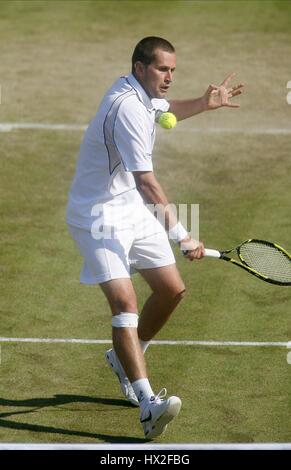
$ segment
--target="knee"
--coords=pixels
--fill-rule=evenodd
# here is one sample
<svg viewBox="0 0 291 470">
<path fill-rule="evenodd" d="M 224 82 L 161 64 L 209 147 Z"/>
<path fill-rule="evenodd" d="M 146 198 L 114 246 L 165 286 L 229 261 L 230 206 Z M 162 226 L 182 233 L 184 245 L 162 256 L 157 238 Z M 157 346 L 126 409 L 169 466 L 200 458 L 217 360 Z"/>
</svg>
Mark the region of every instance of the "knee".
<svg viewBox="0 0 291 470">
<path fill-rule="evenodd" d="M 180 303 L 184 297 L 186 293 L 186 290 L 184 285 L 183 288 L 177 291 L 179 292 L 176 292 L 175 299 L 178 302 L 176 303 Z"/>
<path fill-rule="evenodd" d="M 185 294 L 186 291 L 185 286 L 182 282 L 181 284 L 175 285 L 170 288 L 168 292 L 168 297 L 176 305 L 181 302 L 182 299 L 184 298 Z"/>
<path fill-rule="evenodd" d="M 137 313 L 137 306 L 135 302 L 131 302 L 130 300 L 125 300 L 127 301 L 123 301 L 117 302 L 115 303 L 112 309 L 113 310 L 113 314 L 117 314 L 121 312 Z"/>
<path fill-rule="evenodd" d="M 136 300 L 134 296 L 122 296 L 120 295 L 112 301 L 110 303 L 113 315 L 119 314 L 121 312 L 137 313 L 137 304 Z"/>
</svg>

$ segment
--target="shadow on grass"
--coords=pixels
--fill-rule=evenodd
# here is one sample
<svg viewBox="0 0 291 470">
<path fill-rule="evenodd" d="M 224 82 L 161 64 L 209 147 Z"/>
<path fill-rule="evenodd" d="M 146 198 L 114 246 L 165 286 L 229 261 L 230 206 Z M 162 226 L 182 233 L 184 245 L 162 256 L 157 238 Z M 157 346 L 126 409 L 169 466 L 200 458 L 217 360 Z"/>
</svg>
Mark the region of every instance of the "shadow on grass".
<svg viewBox="0 0 291 470">
<path fill-rule="evenodd" d="M 135 408 L 125 400 L 113 399 L 102 397 L 94 397 L 78 395 L 55 395 L 54 397 L 23 399 L 25 400 L 16 400 L 0 398 L 0 406 L 15 407 L 30 407 L 30 410 L 14 411 L 0 413 L 0 427 L 15 430 L 25 430 L 30 432 L 54 434 L 60 434 L 70 436 L 76 436 L 100 440 L 113 443 L 128 443 L 130 442 L 143 443 L 147 442 L 144 439 L 127 436 L 116 436 L 105 434 L 86 432 L 88 431 L 78 431 L 56 427 L 12 421 L 6 418 L 18 415 L 30 414 L 43 408 L 50 407 L 54 407 L 71 403 L 92 403 L 113 406 Z"/>
</svg>

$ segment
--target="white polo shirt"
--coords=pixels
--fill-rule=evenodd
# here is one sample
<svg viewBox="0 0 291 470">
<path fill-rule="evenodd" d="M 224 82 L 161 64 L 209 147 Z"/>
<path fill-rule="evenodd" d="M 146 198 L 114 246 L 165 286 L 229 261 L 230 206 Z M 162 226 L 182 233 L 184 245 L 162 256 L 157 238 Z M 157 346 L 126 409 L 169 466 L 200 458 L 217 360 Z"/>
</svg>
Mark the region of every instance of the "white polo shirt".
<svg viewBox="0 0 291 470">
<path fill-rule="evenodd" d="M 152 154 L 155 137 L 155 118 L 158 111 L 166 112 L 169 108 L 169 103 L 163 99 L 150 99 L 143 88 L 131 73 L 129 76 L 119 78 L 105 95 L 97 112 L 86 131 L 81 146 L 75 176 L 71 187 L 67 209 L 67 220 L 69 224 L 90 229 L 94 219 L 93 213 L 95 204 L 105 203 L 129 191 L 136 191 L 135 181 L 131 171 L 153 171 Z"/>
</svg>

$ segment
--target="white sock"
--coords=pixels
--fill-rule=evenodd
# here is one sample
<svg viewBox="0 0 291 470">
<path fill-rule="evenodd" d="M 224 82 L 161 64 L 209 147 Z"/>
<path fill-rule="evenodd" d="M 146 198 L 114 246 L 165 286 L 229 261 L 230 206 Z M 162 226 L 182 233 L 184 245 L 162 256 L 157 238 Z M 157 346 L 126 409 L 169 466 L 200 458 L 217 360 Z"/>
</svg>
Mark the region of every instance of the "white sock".
<svg viewBox="0 0 291 470">
<path fill-rule="evenodd" d="M 144 341 L 140 339 L 139 338 L 140 345 L 143 353 L 144 355 L 147 349 L 150 344 L 150 341 Z"/>
<path fill-rule="evenodd" d="M 144 379 L 139 379 L 135 381 L 131 384 L 138 400 L 141 408 L 145 407 L 147 403 L 154 394 L 148 379 L 146 378 L 142 378 Z"/>
</svg>

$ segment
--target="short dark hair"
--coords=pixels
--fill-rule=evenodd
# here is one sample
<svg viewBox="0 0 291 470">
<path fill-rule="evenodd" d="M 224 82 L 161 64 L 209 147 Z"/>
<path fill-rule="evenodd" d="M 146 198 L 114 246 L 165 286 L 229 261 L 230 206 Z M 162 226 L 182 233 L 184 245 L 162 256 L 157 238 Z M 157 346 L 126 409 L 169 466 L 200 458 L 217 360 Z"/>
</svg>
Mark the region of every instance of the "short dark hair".
<svg viewBox="0 0 291 470">
<path fill-rule="evenodd" d="M 134 72 L 134 64 L 139 61 L 146 65 L 150 64 L 154 61 L 155 57 L 155 51 L 158 49 L 168 52 L 173 53 L 175 52 L 175 48 L 170 42 L 165 39 L 159 37 L 151 36 L 150 37 L 146 37 L 141 40 L 136 46 L 133 53 L 132 58 L 132 72 Z"/>
</svg>

